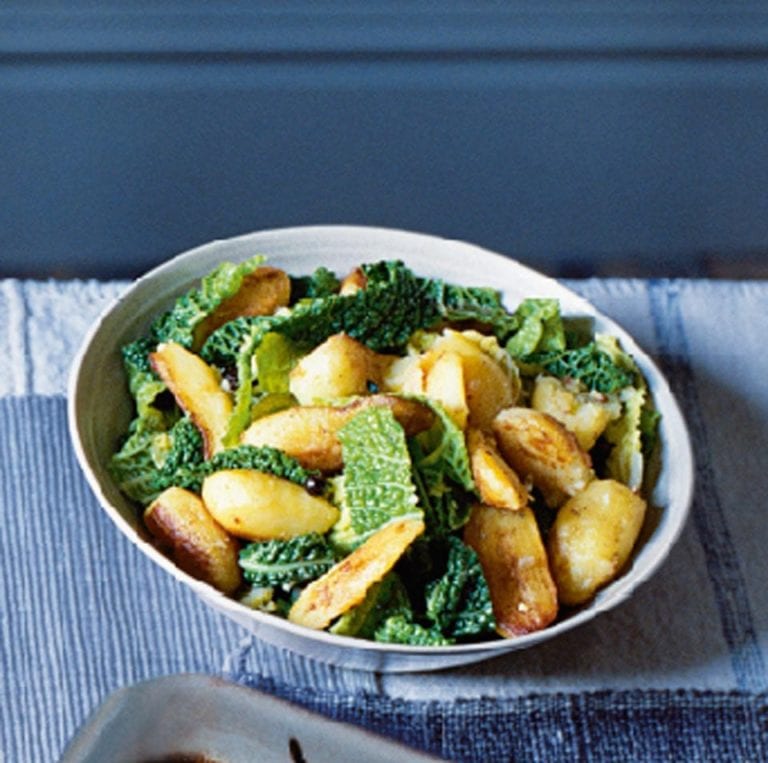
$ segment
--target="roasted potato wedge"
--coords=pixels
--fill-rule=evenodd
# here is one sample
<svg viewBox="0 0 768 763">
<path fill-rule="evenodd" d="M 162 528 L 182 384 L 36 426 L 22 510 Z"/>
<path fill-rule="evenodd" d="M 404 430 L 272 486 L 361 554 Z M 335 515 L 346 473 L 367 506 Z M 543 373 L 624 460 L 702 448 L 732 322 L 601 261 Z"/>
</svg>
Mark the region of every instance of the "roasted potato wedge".
<svg viewBox="0 0 768 763">
<path fill-rule="evenodd" d="M 472 474 L 483 504 L 505 509 L 518 510 L 526 506 L 530 499 L 527 489 L 513 469 L 506 462 L 500 454 L 493 435 L 471 428 L 467 434 L 467 444 Z"/>
<path fill-rule="evenodd" d="M 462 360 L 466 401 L 468 409 L 468 425 L 485 430 L 489 428 L 494 417 L 501 409 L 514 405 L 517 401 L 520 389 L 519 379 L 511 364 L 503 365 L 499 358 L 503 355 L 494 356 L 487 349 L 495 343 L 493 339 L 472 331 L 462 332 L 446 329 L 425 357 L 423 362 L 428 374 L 431 364 L 437 360 L 443 352 L 452 352 L 458 354 Z"/>
<path fill-rule="evenodd" d="M 194 347 L 199 348 L 211 333 L 232 319 L 243 316 L 272 315 L 278 308 L 288 305 L 290 297 L 290 279 L 284 271 L 270 266 L 262 266 L 245 276 L 239 290 L 216 307 L 214 311 L 197 325 L 194 332 Z"/>
<path fill-rule="evenodd" d="M 609 479 L 593 481 L 582 491 L 568 500 L 559 510 L 554 523 L 548 534 L 547 547 L 560 601 L 566 605 L 580 605 L 591 599 L 597 590 L 615 578 L 627 561 L 637 540 L 646 512 L 646 502 L 622 483 Z"/>
<path fill-rule="evenodd" d="M 297 459 L 306 468 L 333 471 L 340 470 L 343 464 L 341 446 L 337 434 L 340 428 L 365 407 L 379 405 L 390 407 L 399 423 L 403 426 L 409 436 L 429 428 L 434 420 L 434 414 L 428 407 L 418 402 L 391 395 L 372 395 L 360 398 L 342 407 L 318 406 L 295 406 L 261 418 L 253 422 L 242 435 L 242 443 L 258 446 L 266 445 L 278 448 Z"/>
<path fill-rule="evenodd" d="M 425 371 L 421 363 L 422 357 L 416 354 L 411 354 L 395 359 L 387 369 L 382 382 L 382 391 L 410 395 L 423 395 L 425 387 Z"/>
<path fill-rule="evenodd" d="M 339 519 L 339 510 L 322 497 L 312 495 L 300 485 L 274 475 L 250 469 L 218 470 L 204 479 L 202 490 L 202 500 L 214 519 L 233 535 L 249 540 L 284 539 L 311 532 L 325 533 Z"/>
<path fill-rule="evenodd" d="M 562 423 L 569 431 L 573 432 L 581 448 L 586 452 L 590 451 L 611 420 L 620 414 L 620 408 L 598 400 L 586 394 L 577 394 L 567 389 L 562 381 L 551 376 L 541 375 L 536 379 L 531 397 L 531 407 L 535 409 L 549 414 Z"/>
<path fill-rule="evenodd" d="M 513 511 L 477 504 L 473 508 L 464 531 L 464 540 L 477 554 L 489 587 L 498 633 L 507 638 L 523 635 L 544 628 L 556 618 L 558 611 L 557 591 L 549 569 L 546 552 L 534 514 L 528 507 Z"/>
<path fill-rule="evenodd" d="M 383 578 L 392 568 L 407 548 L 425 529 L 423 520 L 411 517 L 406 517 L 391 521 L 378 530 L 356 549 L 322 576 L 311 583 L 304 589 L 289 611 L 288 618 L 291 622 L 313 629 L 324 629 L 335 619 L 363 601 L 369 588 Z"/>
<path fill-rule="evenodd" d="M 393 362 L 383 380 L 385 389 L 406 394 L 425 394 L 442 402 L 458 425 L 465 429 L 466 425 L 484 429 L 489 428 L 494 417 L 501 409 L 516 404 L 520 390 L 520 381 L 513 364 L 503 361 L 503 353 L 495 339 L 472 331 L 462 332 L 446 329 L 427 350 L 421 353 L 414 352 Z"/>
<path fill-rule="evenodd" d="M 156 351 L 150 354 L 150 362 L 154 370 L 167 386 L 180 406 L 189 416 L 202 433 L 205 455 L 209 457 L 223 448 L 223 443 L 233 406 L 230 395 L 221 388 L 219 375 L 215 369 L 204 362 L 199 356 L 176 343 L 169 342 L 158 345 Z"/>
<path fill-rule="evenodd" d="M 568 497 L 581 491 L 594 477 L 590 457 L 579 445 L 574 434 L 549 414 L 522 407 L 512 407 L 501 411 L 493 420 L 493 429 L 500 451 L 505 459 L 523 480 L 530 481 L 540 489 L 547 504 L 552 507 L 560 506 Z"/>
<path fill-rule="evenodd" d="M 351 295 L 367 287 L 367 279 L 362 269 L 358 267 L 353 270 L 346 276 L 342 280 L 339 291 L 340 295 L 345 296 Z"/>
<path fill-rule="evenodd" d="M 170 487 L 159 495 L 146 509 L 143 516 L 145 525 L 163 550 L 168 553 L 180 568 L 195 577 L 209 583 L 226 594 L 233 594 L 241 584 L 241 573 L 238 563 L 239 544 L 214 520 L 199 496 L 182 488 Z"/>
<path fill-rule="evenodd" d="M 507 407 L 515 404 L 518 394 L 512 379 L 499 364 L 487 354 L 478 353 L 463 357 L 467 404 L 469 409 L 468 425 L 483 429 L 489 428 L 498 412 Z"/>
<path fill-rule="evenodd" d="M 371 384 L 379 389 L 386 368 L 395 358 L 377 353 L 345 334 L 341 333 L 332 336 L 309 353 L 300 359 L 289 375 L 289 390 L 301 405 L 309 405 L 321 403 L 325 401 L 369 393 Z"/>
<path fill-rule="evenodd" d="M 464 367 L 462 358 L 458 353 L 449 351 L 440 354 L 431 365 L 426 375 L 424 386 L 424 393 L 430 398 L 440 403 L 456 425 L 462 430 L 466 428 L 469 415 L 469 410 L 465 387 Z"/>
</svg>

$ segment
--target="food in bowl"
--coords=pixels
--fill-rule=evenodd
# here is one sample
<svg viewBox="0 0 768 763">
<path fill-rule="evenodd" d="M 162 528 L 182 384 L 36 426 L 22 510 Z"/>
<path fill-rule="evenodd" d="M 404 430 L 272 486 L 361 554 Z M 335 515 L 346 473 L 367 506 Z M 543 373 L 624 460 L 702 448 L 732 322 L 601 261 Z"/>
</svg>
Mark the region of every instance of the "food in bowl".
<svg viewBox="0 0 768 763">
<path fill-rule="evenodd" d="M 254 257 L 243 263 L 223 263 L 152 322 L 149 332 L 122 348 L 135 416 L 110 466 L 114 480 L 135 504 L 155 541 L 181 568 L 242 603 L 310 629 L 394 644 L 443 645 L 516 637 L 547 628 L 621 574 L 634 549 L 646 514 L 659 417 L 639 368 L 615 338 L 561 314 L 558 300 L 531 296 L 509 311 L 495 290 L 422 277 L 398 260 L 381 260 L 338 275 L 321 266 L 308 274 L 290 274 Z"/>
</svg>

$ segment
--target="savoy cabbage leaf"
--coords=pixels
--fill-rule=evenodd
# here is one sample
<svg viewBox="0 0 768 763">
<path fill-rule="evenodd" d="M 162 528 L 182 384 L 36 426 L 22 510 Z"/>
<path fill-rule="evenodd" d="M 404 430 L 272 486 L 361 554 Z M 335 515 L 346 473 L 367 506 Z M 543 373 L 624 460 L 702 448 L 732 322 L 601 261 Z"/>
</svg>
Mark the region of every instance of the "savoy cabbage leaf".
<svg viewBox="0 0 768 763">
<path fill-rule="evenodd" d="M 320 266 L 309 276 L 297 276 L 291 277 L 291 301 L 295 303 L 303 299 L 312 299 L 320 297 L 326 297 L 331 295 L 337 293 L 340 287 L 340 282 L 334 273 L 324 266 Z"/>
<path fill-rule="evenodd" d="M 519 358 L 528 356 L 535 352 L 539 352 L 563 350 L 566 344 L 564 327 L 561 319 L 559 301 L 551 298 L 528 298 L 521 302 L 514 314 L 520 326 L 506 343 L 506 350 L 514 357 Z"/>
<path fill-rule="evenodd" d="M 393 519 L 407 515 L 423 516 L 417 505 L 416 489 L 411 478 L 411 463 L 404 431 L 389 407 L 371 406 L 357 414 L 341 428 L 338 435 L 342 448 L 344 469 L 340 479 L 336 481 L 336 497 L 341 509 L 341 517 L 332 530 L 331 539 L 338 548 L 349 551 L 359 545 L 379 528 Z"/>
<path fill-rule="evenodd" d="M 591 342 L 578 348 L 551 351 L 537 352 L 522 358 L 529 374 L 544 371 L 556 377 L 578 380 L 589 390 L 607 394 L 616 392 L 634 383 L 636 375 L 633 371 L 619 364 L 596 342 Z"/>
<path fill-rule="evenodd" d="M 255 585 L 265 587 L 281 586 L 290 587 L 302 584 L 319 577 L 330 569 L 336 561 L 332 549 L 324 537 L 318 533 L 314 532 L 285 539 L 274 539 L 250 543 L 241 550 L 239 556 L 239 564 L 243 571 L 244 578 Z"/>
<path fill-rule="evenodd" d="M 376 631 L 388 617 L 399 615 L 412 619 L 412 610 L 407 591 L 396 571 L 390 571 L 384 578 L 370 587 L 367 592 L 364 601 L 345 613 L 331 626 L 330 631 L 338 635 L 345 635 L 370 639 L 374 637 Z"/>
<path fill-rule="evenodd" d="M 471 637 L 492 634 L 495 629 L 495 623 L 489 589 L 476 552 L 455 536 L 448 536 L 445 541 L 449 544 L 444 574 L 427 584 L 425 592 L 426 598 L 426 614 L 446 637 L 453 638 Z"/>
<path fill-rule="evenodd" d="M 409 439 L 409 449 L 412 460 L 413 477 L 425 517 L 427 535 L 445 535 L 458 529 L 466 523 L 474 496 L 474 484 L 464 434 L 438 402 L 424 398 L 423 402 L 431 407 L 437 415 L 435 423 L 431 428 Z"/>
<path fill-rule="evenodd" d="M 456 642 L 452 639 L 443 635 L 439 628 L 426 626 L 403 614 L 396 614 L 386 618 L 374 633 L 374 641 L 398 644 L 404 644 L 412 646 L 447 646 Z"/>
<path fill-rule="evenodd" d="M 239 290 L 246 275 L 252 272 L 264 262 L 264 256 L 255 256 L 241 263 L 223 262 L 201 279 L 200 284 L 177 298 L 171 309 L 160 315 L 151 326 L 150 334 L 157 343 L 166 342 L 175 342 L 189 349 L 193 348 L 195 328 L 221 304 Z"/>
<path fill-rule="evenodd" d="M 203 467 L 203 441 L 198 429 L 188 417 L 182 417 L 167 430 L 153 428 L 147 424 L 147 419 L 137 418 L 132 422 L 128 436 L 120 448 L 112 457 L 109 464 L 109 470 L 122 492 L 133 500 L 146 506 L 168 487 L 175 486 L 200 491 L 200 472 Z"/>
</svg>

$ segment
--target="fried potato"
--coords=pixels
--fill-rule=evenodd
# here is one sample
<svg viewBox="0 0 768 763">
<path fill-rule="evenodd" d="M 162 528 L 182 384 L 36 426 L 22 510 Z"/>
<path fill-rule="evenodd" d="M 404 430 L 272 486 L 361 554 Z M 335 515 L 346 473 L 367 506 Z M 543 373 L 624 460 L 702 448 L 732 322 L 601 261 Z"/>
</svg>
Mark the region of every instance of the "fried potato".
<svg viewBox="0 0 768 763">
<path fill-rule="evenodd" d="M 518 394 L 515 384 L 517 380 L 506 372 L 499 363 L 485 353 L 481 352 L 463 356 L 466 394 L 469 411 L 468 424 L 474 427 L 485 429 L 490 427 L 494 418 L 503 409 L 516 403 Z"/>
<path fill-rule="evenodd" d="M 367 279 L 362 269 L 358 267 L 353 270 L 342 280 L 339 291 L 340 295 L 345 296 L 352 295 L 358 291 L 366 288 L 367 284 Z"/>
<path fill-rule="evenodd" d="M 409 354 L 403 357 L 396 358 L 386 371 L 382 381 L 382 391 L 410 395 L 424 395 L 425 371 L 421 364 L 422 356 L 415 354 Z"/>
<path fill-rule="evenodd" d="M 487 505 L 505 509 L 518 510 L 526 506 L 529 501 L 528 491 L 512 468 L 508 465 L 499 452 L 494 436 L 476 429 L 470 429 L 467 435 L 467 444 L 472 474 L 482 502 Z"/>
<path fill-rule="evenodd" d="M 370 386 L 380 387 L 386 368 L 395 358 L 379 354 L 345 334 L 341 333 L 332 336 L 303 357 L 291 371 L 289 377 L 289 390 L 301 405 L 312 405 L 325 401 L 357 395 L 366 395 L 370 390 Z"/>
<path fill-rule="evenodd" d="M 515 404 L 519 396 L 520 384 L 517 372 L 494 337 L 485 336 L 475 331 L 462 332 L 446 329 L 427 350 L 421 353 L 412 353 L 395 361 L 384 378 L 384 388 L 408 394 L 424 394 L 441 402 L 460 428 L 468 426 L 486 429 L 500 410 Z"/>
<path fill-rule="evenodd" d="M 523 407 L 512 407 L 501 411 L 493 420 L 493 429 L 500 451 L 505 459 L 523 480 L 530 481 L 540 489 L 548 506 L 557 507 L 569 497 L 581 491 L 594 477 L 590 457 L 579 445 L 574 434 L 567 430 L 564 425 L 548 414 Z"/>
<path fill-rule="evenodd" d="M 280 307 L 288 305 L 290 297 L 290 279 L 285 272 L 275 267 L 263 266 L 246 275 L 238 291 L 215 308 L 213 312 L 204 319 L 194 329 L 194 347 L 199 348 L 211 333 L 229 321 L 241 316 L 271 315 Z"/>
<path fill-rule="evenodd" d="M 494 417 L 499 411 L 516 403 L 520 392 L 519 376 L 504 351 L 500 349 L 495 338 L 483 335 L 475 331 L 458 331 L 446 329 L 427 355 L 453 351 L 462 357 L 465 386 L 465 391 L 469 413 L 468 422 L 470 426 L 485 429 L 489 428 Z M 430 366 L 430 358 L 426 357 L 424 361 L 426 367 Z"/>
<path fill-rule="evenodd" d="M 547 546 L 560 601 L 566 605 L 578 605 L 590 600 L 597 590 L 615 578 L 626 563 L 638 538 L 646 512 L 646 502 L 620 482 L 609 479 L 592 481 L 582 492 L 571 498 L 559 509 L 554 523 L 548 534 Z"/>
<path fill-rule="evenodd" d="M 325 533 L 339 519 L 339 510 L 324 498 L 312 495 L 300 485 L 274 475 L 250 469 L 218 470 L 204 479 L 202 490 L 202 499 L 211 515 L 231 534 L 248 540 L 285 539 L 311 532 Z"/>
<path fill-rule="evenodd" d="M 161 343 L 149 357 L 152 367 L 167 386 L 180 406 L 190 417 L 202 434 L 206 459 L 221 449 L 233 406 L 232 401 L 228 393 L 221 388 L 219 375 L 215 369 L 204 362 L 199 356 L 176 343 Z"/>
<path fill-rule="evenodd" d="M 360 398 L 342 407 L 318 406 L 295 406 L 258 419 L 245 430 L 242 436 L 242 443 L 257 446 L 265 445 L 275 447 L 295 458 L 306 468 L 337 472 L 343 465 L 341 444 L 338 439 L 338 431 L 355 415 L 368 406 L 386 406 L 391 408 L 395 417 L 409 436 L 429 428 L 434 421 L 434 414 L 428 407 L 418 402 L 391 395 L 373 395 Z"/>
<path fill-rule="evenodd" d="M 178 487 L 171 487 L 164 491 L 148 506 L 143 515 L 145 525 L 163 550 L 168 553 L 178 566 L 187 573 L 212 585 L 226 594 L 232 594 L 241 584 L 241 573 L 238 563 L 239 544 L 214 519 L 196 494 Z"/>
<path fill-rule="evenodd" d="M 568 390 L 559 379 L 550 376 L 542 375 L 536 379 L 531 398 L 531 407 L 535 409 L 549 414 L 559 421 L 570 431 L 574 433 L 581 448 L 586 452 L 590 451 L 611 420 L 620 414 L 619 405 L 613 406 L 582 394 L 578 395 Z"/>
<path fill-rule="evenodd" d="M 420 518 L 405 517 L 391 521 L 379 529 L 354 551 L 322 576 L 311 583 L 304 589 L 289 611 L 288 618 L 291 622 L 315 629 L 324 629 L 335 619 L 363 601 L 369 588 L 383 578 L 392 568 L 408 547 L 426 528 Z"/>
<path fill-rule="evenodd" d="M 488 584 L 499 635 L 508 638 L 522 635 L 544 628 L 556 618 L 558 611 L 557 591 L 550 572 L 546 553 L 534 513 L 527 507 L 513 511 L 477 504 L 473 508 L 464 531 L 464 540 L 477 554 Z"/>
<path fill-rule="evenodd" d="M 448 351 L 440 354 L 429 368 L 424 383 L 424 392 L 426 396 L 440 403 L 456 425 L 462 430 L 466 428 L 469 415 L 469 410 L 465 387 L 464 365 L 462 358 L 458 353 Z"/>
</svg>

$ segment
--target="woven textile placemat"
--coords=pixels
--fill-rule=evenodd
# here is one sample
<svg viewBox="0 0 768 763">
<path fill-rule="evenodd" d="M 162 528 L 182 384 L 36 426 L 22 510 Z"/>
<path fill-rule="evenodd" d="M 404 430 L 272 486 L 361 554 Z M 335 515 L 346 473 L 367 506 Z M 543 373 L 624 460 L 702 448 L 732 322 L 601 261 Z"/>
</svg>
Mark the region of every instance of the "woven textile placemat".
<svg viewBox="0 0 768 763">
<path fill-rule="evenodd" d="M 0 466 L 0 670 L 0 761 L 55 761 L 72 735 L 99 703 L 114 689 L 155 676 L 193 672 L 213 674 L 281 696 L 331 717 L 355 723 L 451 760 L 768 760 L 766 649 L 768 642 L 768 526 L 764 520 L 768 482 L 764 453 L 768 452 L 768 359 L 763 350 L 768 284 L 599 281 L 571 284 L 624 324 L 665 368 L 687 417 L 696 454 L 697 482 L 691 520 L 661 571 L 621 607 L 552 642 L 479 664 L 435 673 L 382 675 L 345 670 L 306 659 L 265 644 L 211 610 L 139 553 L 104 516 L 80 473 L 68 437 L 64 392 L 68 369 L 82 336 L 105 303 L 121 290 L 122 284 L 0 282 Z"/>
</svg>

